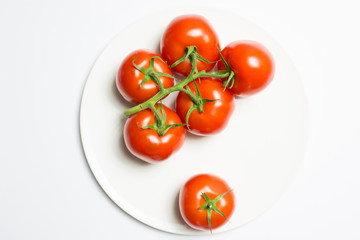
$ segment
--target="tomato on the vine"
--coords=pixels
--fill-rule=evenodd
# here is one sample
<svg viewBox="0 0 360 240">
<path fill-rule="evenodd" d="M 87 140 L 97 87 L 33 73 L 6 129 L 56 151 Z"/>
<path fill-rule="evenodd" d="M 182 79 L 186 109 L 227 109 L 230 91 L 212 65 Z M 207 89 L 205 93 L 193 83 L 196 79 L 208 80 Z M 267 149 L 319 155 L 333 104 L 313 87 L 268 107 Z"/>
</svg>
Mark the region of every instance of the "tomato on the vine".
<svg viewBox="0 0 360 240">
<path fill-rule="evenodd" d="M 246 96 L 254 94 L 265 88 L 272 80 L 274 73 L 274 63 L 271 53 L 262 45 L 253 41 L 235 41 L 226 46 L 221 53 L 228 66 L 234 73 L 233 82 L 228 84 L 230 90 L 234 95 L 241 96 Z M 218 70 L 226 70 L 226 66 L 223 61 L 219 61 L 217 66 Z"/>
<path fill-rule="evenodd" d="M 218 37 L 208 21 L 204 17 L 197 15 L 184 15 L 176 18 L 168 25 L 162 37 L 160 45 L 161 54 L 166 61 L 171 65 L 181 58 L 185 53 L 185 49 L 190 46 L 195 46 L 198 54 L 208 61 L 214 63 L 207 63 L 203 61 L 197 60 L 196 66 L 198 71 L 204 70 L 209 72 L 214 66 L 216 61 L 219 60 L 219 53 L 217 49 L 220 46 Z M 192 66 L 189 59 L 188 59 L 173 68 L 174 71 L 178 73 L 186 76 L 191 72 Z"/>
<path fill-rule="evenodd" d="M 196 95 L 196 87 L 197 87 L 202 99 L 208 101 L 199 108 L 202 110 L 194 109 L 190 114 L 188 120 L 186 119 L 189 109 L 194 108 L 195 103 L 190 96 L 182 91 L 178 95 L 176 101 L 176 111 L 184 123 L 188 123 L 188 130 L 192 133 L 198 135 L 209 135 L 218 133 L 226 126 L 234 110 L 234 97 L 229 91 L 222 86 L 222 81 L 215 78 L 204 78 L 195 80 L 196 84 L 192 81 L 187 85 L 193 94 Z"/>
<path fill-rule="evenodd" d="M 164 135 L 160 136 L 156 130 L 147 127 L 156 124 L 156 114 L 150 109 L 145 109 L 129 117 L 126 122 L 124 128 L 124 137 L 125 143 L 130 152 L 137 157 L 149 163 L 156 163 L 165 160 L 178 150 L 180 149 L 185 139 L 185 130 L 183 126 L 169 128 Z M 166 118 L 164 124 L 169 125 L 182 124 L 181 120 L 175 111 L 172 110 L 164 105 L 162 105 Z M 163 116 L 165 115 L 159 111 L 160 115 Z M 159 108 L 159 104 L 157 104 L 155 108 Z"/>
<path fill-rule="evenodd" d="M 143 82 L 146 75 L 144 74 L 133 65 L 135 64 L 143 68 L 148 69 L 152 58 L 157 56 L 154 60 L 153 71 L 167 74 L 173 76 L 172 72 L 168 65 L 160 59 L 160 55 L 155 52 L 148 50 L 136 50 L 128 55 L 123 61 L 119 67 L 116 80 L 116 84 L 118 89 L 120 93 L 127 101 L 139 104 L 147 100 L 155 95 L 160 89 L 159 85 L 153 80 L 149 78 L 147 81 Z M 164 76 L 159 76 L 158 78 L 165 88 L 173 87 L 174 83 L 174 79 L 170 77 Z"/>
<path fill-rule="evenodd" d="M 190 178 L 182 187 L 179 196 L 179 206 L 181 215 L 186 223 L 193 228 L 200 230 L 213 230 L 225 224 L 232 214 L 235 207 L 235 196 L 232 190 L 224 180 L 216 176 L 209 174 L 200 174 Z"/>
</svg>

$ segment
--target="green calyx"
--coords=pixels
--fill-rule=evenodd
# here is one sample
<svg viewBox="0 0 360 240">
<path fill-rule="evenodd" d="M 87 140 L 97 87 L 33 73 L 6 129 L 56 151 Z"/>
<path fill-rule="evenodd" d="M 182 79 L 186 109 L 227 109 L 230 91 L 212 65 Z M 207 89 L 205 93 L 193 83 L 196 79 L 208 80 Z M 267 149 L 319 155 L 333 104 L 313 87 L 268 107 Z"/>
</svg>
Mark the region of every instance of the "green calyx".
<svg viewBox="0 0 360 240">
<path fill-rule="evenodd" d="M 143 84 L 148 81 L 151 80 L 158 84 L 160 91 L 164 91 L 164 87 L 159 78 L 161 76 L 172 78 L 174 79 L 174 77 L 173 76 L 166 73 L 160 72 L 155 72 L 154 69 L 154 63 L 155 59 L 159 59 L 163 62 L 165 63 L 165 61 L 159 57 L 157 56 L 153 56 L 150 61 L 149 66 L 147 69 L 135 64 L 136 56 L 134 59 L 132 63 L 135 68 L 145 75 L 141 83 L 140 84 L 140 88 L 143 89 Z"/>
<path fill-rule="evenodd" d="M 140 128 L 143 129 L 151 129 L 156 130 L 160 137 L 161 136 L 165 135 L 166 132 L 171 128 L 182 126 L 186 125 L 184 124 L 165 124 L 166 120 L 166 114 L 162 104 L 157 104 L 158 106 L 157 110 L 154 105 L 151 108 L 155 114 L 155 124 L 149 125 Z"/>
<path fill-rule="evenodd" d="M 202 193 L 202 197 L 203 197 L 206 203 L 199 208 L 201 210 L 207 210 L 207 218 L 210 231 L 212 234 L 211 218 L 213 210 L 214 211 L 224 217 L 228 220 L 228 218 L 217 208 L 216 203 L 225 195 L 231 192 L 233 190 L 231 190 L 219 195 L 212 200 L 204 193 Z"/>
<path fill-rule="evenodd" d="M 226 72 L 228 72 L 227 80 L 223 82 L 224 91 L 227 88 L 231 89 L 233 87 L 235 79 L 235 74 L 231 69 L 229 65 L 226 61 L 221 53 L 220 49 L 217 46 L 217 49 L 219 53 L 221 59 L 226 68 Z M 229 85 L 230 83 L 230 87 Z"/>
<path fill-rule="evenodd" d="M 188 94 L 191 99 L 193 103 L 193 104 L 189 109 L 186 116 L 186 124 L 189 129 L 189 124 L 188 124 L 191 113 L 196 109 L 200 112 L 198 113 L 203 113 L 204 109 L 203 108 L 204 104 L 209 103 L 207 102 L 212 102 L 217 101 L 222 99 L 203 99 L 197 86 L 196 81 L 194 81 L 195 88 L 196 92 L 196 95 L 194 95 L 188 85 L 186 86 L 186 90 L 182 90 L 187 94 Z"/>
<path fill-rule="evenodd" d="M 196 67 L 197 60 L 199 60 L 210 64 L 215 62 L 211 62 L 205 59 L 199 54 L 197 52 L 197 47 L 195 46 L 189 46 L 185 48 L 185 54 L 178 60 L 169 67 L 173 68 L 182 62 L 183 62 L 188 59 L 189 59 L 192 66 L 192 74 L 194 73 L 198 73 L 197 66 Z"/>
</svg>

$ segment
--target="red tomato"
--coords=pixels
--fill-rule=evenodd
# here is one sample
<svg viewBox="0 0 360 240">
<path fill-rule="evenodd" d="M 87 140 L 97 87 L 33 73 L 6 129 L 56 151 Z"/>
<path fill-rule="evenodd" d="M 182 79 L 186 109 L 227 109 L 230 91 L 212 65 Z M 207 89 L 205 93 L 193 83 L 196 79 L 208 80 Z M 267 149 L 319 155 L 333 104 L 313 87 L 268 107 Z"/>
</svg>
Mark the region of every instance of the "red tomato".
<svg viewBox="0 0 360 240">
<path fill-rule="evenodd" d="M 201 16 L 195 15 L 184 15 L 176 18 L 169 24 L 162 37 L 160 45 L 161 54 L 170 66 L 185 54 L 185 48 L 189 46 L 197 46 L 197 51 L 205 60 L 212 62 L 219 60 L 219 53 L 216 47 L 217 45 L 219 48 L 219 40 L 217 35 L 207 20 Z M 172 69 L 176 72 L 183 75 L 188 75 L 192 68 L 189 58 Z M 210 64 L 197 60 L 197 65 L 198 71 L 204 70 L 209 71 L 214 67 L 215 63 Z"/>
<path fill-rule="evenodd" d="M 193 177 L 186 182 L 181 188 L 179 196 L 179 201 L 180 213 L 187 224 L 193 228 L 200 230 L 209 230 L 208 216 L 207 209 L 199 209 L 207 203 L 204 197 L 203 192 L 211 201 L 221 194 L 227 193 L 220 198 L 215 204 L 218 210 L 223 213 L 226 217 L 223 216 L 213 210 L 211 214 L 211 229 L 215 229 L 226 223 L 233 213 L 235 206 L 235 197 L 233 192 L 226 182 L 222 179 L 216 176 L 208 174 L 201 174 Z"/>
<path fill-rule="evenodd" d="M 132 102 L 137 104 L 143 102 L 147 100 L 153 96 L 159 91 L 159 87 L 154 81 L 150 80 L 146 81 L 140 89 L 140 85 L 145 76 L 144 74 L 134 67 L 133 60 L 135 59 L 134 63 L 139 66 L 144 68 L 148 68 L 152 57 L 156 56 L 160 57 L 160 55 L 154 52 L 147 50 L 136 50 L 128 55 L 124 60 L 120 66 L 117 75 L 116 83 L 118 89 L 121 94 L 127 101 Z M 171 70 L 167 64 L 163 62 L 159 59 L 154 59 L 154 71 L 158 72 L 162 72 L 171 75 L 173 75 Z M 160 76 L 159 78 L 164 87 L 167 88 L 174 86 L 174 79 L 167 77 Z"/>
<path fill-rule="evenodd" d="M 135 114 L 129 117 L 126 122 L 124 128 L 124 137 L 125 143 L 130 152 L 137 157 L 149 163 L 156 163 L 166 159 L 181 147 L 185 139 L 185 130 L 183 126 L 171 128 L 162 136 L 159 135 L 156 130 L 150 129 L 141 129 L 142 127 L 155 124 L 155 115 L 153 111 L 149 109 L 146 109 Z M 166 116 L 165 124 L 181 124 L 181 121 L 177 113 L 164 105 L 163 104 Z"/>
<path fill-rule="evenodd" d="M 220 132 L 227 124 L 234 110 L 234 97 L 229 91 L 222 86 L 222 81 L 214 78 L 204 78 L 200 80 L 196 80 L 196 83 L 202 98 L 211 100 L 220 99 L 216 101 L 205 103 L 203 106 L 203 112 L 201 113 L 196 108 L 191 114 L 188 120 L 189 130 L 192 133 L 198 135 L 211 135 Z M 190 97 L 185 92 L 179 92 L 176 101 L 176 110 L 184 124 L 186 121 L 186 116 L 188 111 L 194 104 Z M 192 80 L 188 85 L 193 94 L 196 94 L 195 83 Z"/>
<path fill-rule="evenodd" d="M 231 43 L 223 49 L 221 53 L 231 69 L 235 74 L 235 79 L 233 87 L 229 90 L 235 95 L 240 96 L 245 96 L 254 94 L 265 88 L 272 80 L 274 72 L 274 61 L 269 51 L 263 46 L 256 42 L 250 41 L 237 41 L 232 43 Z M 218 65 L 218 70 L 225 70 L 226 68 L 223 62 L 219 60 Z"/>
</svg>

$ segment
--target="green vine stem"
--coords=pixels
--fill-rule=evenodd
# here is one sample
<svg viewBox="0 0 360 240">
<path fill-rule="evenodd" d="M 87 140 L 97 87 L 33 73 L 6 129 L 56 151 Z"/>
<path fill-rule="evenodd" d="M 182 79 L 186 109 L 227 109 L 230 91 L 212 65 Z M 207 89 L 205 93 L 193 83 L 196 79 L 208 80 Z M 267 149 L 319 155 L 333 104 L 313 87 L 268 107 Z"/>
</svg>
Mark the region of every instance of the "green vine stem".
<svg viewBox="0 0 360 240">
<path fill-rule="evenodd" d="M 172 87 L 168 88 L 164 88 L 160 86 L 160 91 L 155 95 L 151 98 L 144 102 L 134 107 L 128 109 L 124 111 L 124 116 L 130 116 L 145 109 L 151 108 L 152 109 L 155 104 L 164 97 L 169 94 L 176 91 L 182 91 L 188 93 L 189 90 L 183 88 L 187 85 L 187 84 L 196 79 L 203 77 L 207 77 L 226 78 L 231 75 L 231 71 L 225 70 L 216 71 L 212 73 L 209 73 L 204 70 L 198 72 L 196 66 L 196 62 L 198 58 L 199 60 L 199 55 L 194 47 L 190 46 L 191 47 L 187 47 L 192 51 L 186 50 L 185 56 L 190 60 L 193 67 L 190 73 L 187 78 L 186 78 L 181 82 Z M 190 98 L 192 96 L 189 94 Z M 195 49 L 195 51 L 192 50 Z M 185 57 L 182 58 L 185 59 Z"/>
<path fill-rule="evenodd" d="M 202 77 L 209 77 L 224 78 L 228 77 L 230 73 L 225 71 L 219 71 L 212 73 L 208 73 L 203 70 L 191 76 L 191 75 L 181 82 L 174 86 L 170 88 L 165 88 L 158 92 L 158 93 L 148 100 L 134 107 L 128 109 L 124 111 L 124 115 L 126 116 L 130 116 L 136 113 L 145 109 L 150 108 L 165 96 L 175 91 L 184 91 L 183 89 L 187 84 L 196 79 Z"/>
</svg>

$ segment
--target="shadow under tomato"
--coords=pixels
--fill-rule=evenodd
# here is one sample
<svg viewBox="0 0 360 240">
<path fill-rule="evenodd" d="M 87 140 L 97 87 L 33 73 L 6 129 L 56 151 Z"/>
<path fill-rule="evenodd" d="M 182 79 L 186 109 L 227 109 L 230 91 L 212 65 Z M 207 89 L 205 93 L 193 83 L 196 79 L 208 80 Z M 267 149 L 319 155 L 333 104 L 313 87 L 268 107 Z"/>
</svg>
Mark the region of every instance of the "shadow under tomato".
<svg viewBox="0 0 360 240">
<path fill-rule="evenodd" d="M 120 139 L 120 143 L 121 151 L 127 156 L 124 158 L 119 159 L 122 161 L 128 161 L 132 163 L 130 164 L 136 164 L 140 166 L 147 166 L 151 165 L 151 164 L 144 161 L 138 158 L 131 153 L 126 146 L 124 138 L 122 134 L 121 133 Z"/>
<path fill-rule="evenodd" d="M 179 207 L 179 200 L 180 188 L 176 195 L 174 201 L 173 214 L 176 218 L 179 224 L 185 224 L 183 225 L 187 226 L 186 222 L 184 220 L 181 215 Z"/>
<path fill-rule="evenodd" d="M 205 136 L 197 135 L 193 134 L 186 130 L 186 137 L 188 139 L 192 139 L 197 140 L 202 139 L 206 137 L 210 137 L 209 136 Z M 184 128 L 186 129 L 186 127 Z"/>
<path fill-rule="evenodd" d="M 125 100 L 121 95 L 117 88 L 116 84 L 116 80 L 114 79 L 112 87 L 112 93 L 113 95 L 122 106 L 123 104 L 124 109 L 127 109 L 132 107 L 136 105 L 133 103 L 131 103 Z"/>
</svg>

